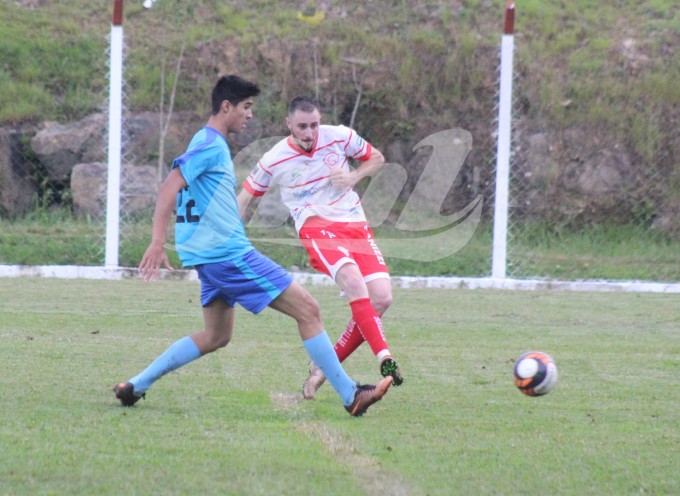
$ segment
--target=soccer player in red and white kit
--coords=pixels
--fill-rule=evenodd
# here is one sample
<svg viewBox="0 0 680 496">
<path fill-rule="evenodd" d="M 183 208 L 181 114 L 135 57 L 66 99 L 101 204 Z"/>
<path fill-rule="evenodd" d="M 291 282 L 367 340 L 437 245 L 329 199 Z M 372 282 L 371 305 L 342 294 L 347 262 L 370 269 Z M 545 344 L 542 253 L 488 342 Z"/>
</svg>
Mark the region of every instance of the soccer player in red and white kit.
<svg viewBox="0 0 680 496">
<path fill-rule="evenodd" d="M 302 244 L 308 252 L 312 267 L 334 279 L 350 302 L 352 318 L 334 347 L 341 363 L 366 340 L 380 363 L 380 370 L 383 377 L 391 376 L 394 386 L 402 385 L 403 379 L 400 370 L 388 347 L 383 330 L 381 317 L 392 302 L 391 282 L 387 266 L 365 217 L 359 197 L 353 188 L 360 180 L 377 172 L 384 163 L 384 155 L 352 130 L 344 126 L 322 125 L 319 104 L 312 97 L 298 96 L 290 102 L 286 122 L 291 134 L 264 154 L 243 184 L 243 188 L 237 197 L 242 217 L 253 198 L 262 196 L 275 184 L 279 186 L 283 202 L 289 209 Z M 324 372 L 312 363 L 309 376 L 303 387 L 303 396 L 311 400 L 325 380 Z M 351 159 L 360 163 L 356 168 L 350 167 Z"/>
</svg>

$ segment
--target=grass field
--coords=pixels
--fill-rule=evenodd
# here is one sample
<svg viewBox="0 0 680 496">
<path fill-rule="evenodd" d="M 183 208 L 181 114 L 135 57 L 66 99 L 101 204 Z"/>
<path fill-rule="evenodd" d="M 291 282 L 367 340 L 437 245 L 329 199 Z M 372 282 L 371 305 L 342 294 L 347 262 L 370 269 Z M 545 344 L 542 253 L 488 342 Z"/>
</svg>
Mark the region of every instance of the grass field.
<svg viewBox="0 0 680 496">
<path fill-rule="evenodd" d="M 172 342 L 201 324 L 197 282 L 165 281 L 149 285 L 135 279 L 120 282 L 25 279 L 0 279 L 0 361 L 5 372 L 0 377 L 0 495 L 72 494 L 369 495 L 477 495 L 552 494 L 575 495 L 680 494 L 680 316 L 675 295 L 396 289 L 395 302 L 385 319 L 390 346 L 397 355 L 407 380 L 360 419 L 348 416 L 331 388 L 325 385 L 315 401 L 300 401 L 299 389 L 306 376 L 306 356 L 292 321 L 269 310 L 256 317 L 239 310 L 234 341 L 226 348 L 159 380 L 144 400 L 130 410 L 116 405 L 110 386 L 137 373 Z M 529 348 L 549 352 L 559 365 L 560 382 L 545 398 L 526 398 L 513 387 L 511 373 L 514 359 Z M 320 301 L 331 338 L 337 337 L 347 318 L 347 307 L 334 288 L 309 288 Z M 345 363 L 353 378 L 365 382 L 377 380 L 377 365 L 365 346 Z"/>
</svg>

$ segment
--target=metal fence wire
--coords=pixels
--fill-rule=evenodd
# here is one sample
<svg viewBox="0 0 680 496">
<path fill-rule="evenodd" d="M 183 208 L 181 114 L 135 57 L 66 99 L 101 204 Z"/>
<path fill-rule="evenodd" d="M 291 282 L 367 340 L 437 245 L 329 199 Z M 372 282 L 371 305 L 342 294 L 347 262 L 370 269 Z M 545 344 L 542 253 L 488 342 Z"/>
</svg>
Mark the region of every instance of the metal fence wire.
<svg viewBox="0 0 680 496">
<path fill-rule="evenodd" d="M 652 73 L 655 65 L 664 63 L 639 54 L 632 60 L 631 51 L 637 42 L 628 38 L 609 50 L 609 58 L 601 63 L 582 64 L 574 74 L 553 74 L 568 79 L 560 91 L 554 90 L 555 82 L 537 77 L 531 51 L 519 38 L 515 56 L 507 250 L 507 276 L 512 278 L 634 280 L 673 282 L 680 280 L 680 244 L 678 148 L 679 144 L 678 105 L 664 95 L 646 92 L 640 89 L 652 84 L 635 66 L 642 61 Z M 621 87 L 610 88 L 600 82 L 613 80 Z M 570 62 L 566 56 L 561 65 L 568 67 Z"/>
<path fill-rule="evenodd" d="M 680 111 L 677 90 L 665 88 L 655 76 L 665 64 L 677 65 L 680 32 L 666 30 L 649 36 L 624 34 L 610 43 L 582 40 L 567 49 L 541 48 L 554 51 L 554 59 L 539 67 L 535 51 L 538 43 L 525 33 L 515 34 L 507 237 L 506 277 L 515 279 L 649 281 L 680 282 Z M 91 227 L 72 231 L 66 221 L 58 235 L 77 250 L 84 265 L 103 266 L 106 237 L 105 216 L 87 213 L 74 203 L 71 190 L 77 179 L 94 204 L 105 202 L 106 183 L 101 181 L 106 169 L 108 81 L 102 92 L 99 114 L 76 122 L 59 122 L 73 133 L 73 151 L 63 146 L 63 153 L 81 154 L 69 180 L 46 168 L 41 157 L 50 153 L 48 136 L 41 147 L 35 136 L 45 136 L 60 128 L 56 123 L 23 126 L 0 134 L 0 181 L 13 185 L 2 190 L 0 216 L 18 220 L 32 211 L 25 198 L 35 196 L 37 205 L 50 207 L 55 198 L 73 206 L 78 221 Z M 163 166 L 183 152 L 192 134 L 205 119 L 193 110 L 176 114 L 160 158 L 148 151 L 160 141 L 158 112 L 132 112 L 137 88 L 129 82 L 125 64 L 123 74 L 123 115 L 121 149 L 120 248 L 130 260 L 140 260 L 142 253 L 130 251 L 129 246 L 143 247 L 150 234 L 150 220 Z M 462 277 L 488 277 L 491 273 L 492 236 L 498 108 L 490 90 L 479 96 L 481 84 L 493 85 L 494 68 L 484 66 L 483 76 L 459 88 L 478 104 L 458 121 L 478 121 L 467 126 L 473 136 L 473 148 L 454 187 L 453 210 L 482 194 L 484 209 L 473 243 L 489 258 L 487 266 L 463 271 Z M 193 75 L 203 94 L 212 83 L 215 71 Z M 92 124 L 96 142 L 76 142 L 78 129 Z M 318 54 L 296 61 L 300 66 L 316 64 L 331 64 Z M 110 47 L 106 48 L 96 72 L 107 73 Z M 5 202 L 24 202 L 16 212 L 7 213 Z M 70 263 L 47 259 L 33 261 L 36 265 Z M 200 56 L 219 58 L 223 52 L 210 53 L 208 45 Z M 133 50 L 125 40 L 123 60 Z M 384 151 L 392 149 L 392 143 L 376 143 Z M 145 137 L 145 147 L 139 148 L 141 134 L 156 133 Z M 2 264 L 23 264 L 21 260 L 4 259 Z M 495 42 L 488 42 L 482 49 L 493 52 Z M 402 120 L 417 121 L 419 116 L 412 114 Z M 167 72 L 172 73 L 173 59 L 169 60 Z M 40 196 L 38 187 L 50 192 Z M 498 80 L 500 60 L 494 72 Z M 159 54 L 165 42 L 158 41 Z M 308 48 L 308 40 L 297 41 Z M 266 110 L 278 114 L 281 108 Z"/>
</svg>

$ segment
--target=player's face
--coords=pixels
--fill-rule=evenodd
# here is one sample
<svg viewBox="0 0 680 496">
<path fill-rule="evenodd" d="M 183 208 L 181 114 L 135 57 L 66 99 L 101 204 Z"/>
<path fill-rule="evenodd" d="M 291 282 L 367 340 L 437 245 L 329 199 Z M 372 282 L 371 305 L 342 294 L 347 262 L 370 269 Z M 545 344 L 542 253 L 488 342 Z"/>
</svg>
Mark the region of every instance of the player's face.
<svg viewBox="0 0 680 496">
<path fill-rule="evenodd" d="M 287 117 L 286 121 L 291 134 L 292 140 L 296 145 L 307 152 L 311 151 L 316 141 L 319 129 L 321 117 L 318 110 L 316 108 L 311 112 L 304 112 L 300 110 L 296 110 L 292 116 Z"/>
<path fill-rule="evenodd" d="M 253 98 L 247 98 L 238 103 L 238 105 L 234 106 L 230 104 L 227 111 L 228 123 L 227 122 L 228 131 L 237 133 L 241 131 L 245 128 L 247 121 L 251 119 L 253 115 L 252 112 L 252 108 L 254 103 Z"/>
</svg>

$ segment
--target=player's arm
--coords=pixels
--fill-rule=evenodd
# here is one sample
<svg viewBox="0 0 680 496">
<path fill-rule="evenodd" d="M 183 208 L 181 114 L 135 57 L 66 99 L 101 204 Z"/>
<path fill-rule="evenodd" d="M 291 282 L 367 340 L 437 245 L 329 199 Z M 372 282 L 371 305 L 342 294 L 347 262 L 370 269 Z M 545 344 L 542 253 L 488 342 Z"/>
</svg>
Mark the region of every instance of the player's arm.
<svg viewBox="0 0 680 496">
<path fill-rule="evenodd" d="M 177 194 L 187 186 L 186 182 L 180 171 L 179 167 L 175 167 L 161 185 L 158 196 L 153 217 L 152 240 L 143 257 L 138 268 L 141 275 L 147 282 L 158 278 L 161 266 L 172 270 L 165 249 L 165 245 L 167 238 L 167 232 L 171 216 L 174 210 Z"/>
<path fill-rule="evenodd" d="M 249 206 L 250 206 L 251 202 L 255 199 L 255 195 L 246 189 L 246 187 L 243 187 L 240 192 L 237 196 L 237 200 L 239 216 L 245 221 L 246 220 L 245 216 Z"/>
<path fill-rule="evenodd" d="M 258 199 L 267 192 L 270 184 L 272 175 L 263 168 L 260 160 L 242 184 L 242 188 L 240 192 L 237 196 L 237 202 L 239 215 L 245 223 L 248 219 L 248 207 L 252 205 L 253 207 L 257 205 Z"/>
<path fill-rule="evenodd" d="M 359 167 L 348 172 L 338 168 L 331 171 L 330 178 L 333 186 L 340 188 L 345 187 L 353 187 L 363 179 L 373 175 L 384 165 L 385 161 L 384 157 L 380 151 L 376 148 L 371 148 L 370 155 L 367 160 L 362 161 Z"/>
</svg>

